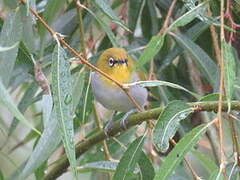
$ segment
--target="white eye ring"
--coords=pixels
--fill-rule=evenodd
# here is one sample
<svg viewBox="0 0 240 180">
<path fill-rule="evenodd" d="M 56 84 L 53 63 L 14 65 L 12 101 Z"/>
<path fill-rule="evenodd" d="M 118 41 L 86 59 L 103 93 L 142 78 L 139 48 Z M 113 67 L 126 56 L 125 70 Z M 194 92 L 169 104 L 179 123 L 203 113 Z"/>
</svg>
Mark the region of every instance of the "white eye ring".
<svg viewBox="0 0 240 180">
<path fill-rule="evenodd" d="M 114 65 L 114 59 L 112 57 L 108 59 L 108 63 L 110 67 L 113 67 Z"/>
</svg>

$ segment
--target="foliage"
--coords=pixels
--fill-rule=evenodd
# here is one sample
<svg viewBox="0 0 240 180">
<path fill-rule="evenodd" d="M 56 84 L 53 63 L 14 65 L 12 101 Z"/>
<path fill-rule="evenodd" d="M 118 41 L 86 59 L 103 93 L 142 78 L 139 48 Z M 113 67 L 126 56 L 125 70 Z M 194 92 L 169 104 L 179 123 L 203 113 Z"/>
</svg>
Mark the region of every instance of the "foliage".
<svg viewBox="0 0 240 180">
<path fill-rule="evenodd" d="M 240 86 L 239 58 L 240 54 L 239 14 L 240 4 L 238 0 L 225 0 L 225 24 L 221 24 L 220 15 L 221 2 L 216 0 L 209 1 L 199 0 L 92 0 L 25 0 L 0 0 L 0 142 L 0 179 L 50 179 L 54 177 L 62 176 L 72 179 L 175 179 L 192 179 L 198 176 L 207 179 L 239 178 L 240 160 L 239 140 L 240 122 L 236 115 L 240 110 Z M 140 68 L 149 80 L 137 82 L 139 86 L 149 87 L 151 96 L 155 99 L 149 101 L 147 119 L 156 119 L 156 124 L 146 123 L 124 131 L 115 123 L 116 137 L 108 139 L 101 130 L 104 119 L 110 119 L 109 111 L 95 103 L 90 84 L 91 70 L 82 65 L 70 64 L 69 60 L 76 58 L 57 37 L 64 39 L 71 47 L 88 58 L 88 62 L 95 65 L 97 59 L 103 50 L 114 46 L 123 47 L 136 62 L 135 70 Z M 190 107 L 187 102 L 217 102 L 222 95 L 228 106 L 222 114 L 224 145 L 222 149 L 219 148 L 219 126 L 212 122 L 217 118 L 217 111 L 208 112 L 206 107 Z M 30 9 L 38 13 L 43 19 L 56 33 L 50 34 L 47 28 L 36 17 Z M 156 117 L 151 109 L 162 107 L 162 112 Z M 224 90 L 221 94 L 220 87 L 221 74 L 224 76 Z M 225 154 L 225 164 L 221 164 L 223 155 L 219 152 L 223 149 Z M 119 113 L 113 121 L 119 120 L 123 114 Z M 224 176 L 221 167 L 227 171 Z M 206 111 L 206 112 L 194 113 L 194 111 Z M 235 100 L 236 107 L 231 105 Z M 171 10 L 171 5 L 176 2 Z M 111 161 L 113 157 L 116 161 Z"/>
</svg>

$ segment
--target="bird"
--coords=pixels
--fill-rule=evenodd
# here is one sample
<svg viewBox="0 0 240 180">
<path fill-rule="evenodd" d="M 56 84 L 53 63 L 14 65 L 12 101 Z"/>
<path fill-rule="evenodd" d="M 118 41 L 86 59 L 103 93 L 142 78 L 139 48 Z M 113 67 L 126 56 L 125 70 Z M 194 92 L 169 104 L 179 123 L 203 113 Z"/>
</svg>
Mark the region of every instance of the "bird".
<svg viewBox="0 0 240 180">
<path fill-rule="evenodd" d="M 96 101 L 103 105 L 106 108 L 114 111 L 113 115 L 112 117 L 104 128 L 105 135 L 108 135 L 109 128 L 113 121 L 113 119 L 117 112 L 125 112 L 125 114 L 120 121 L 122 128 L 127 129 L 125 122 L 125 119 L 132 113 L 137 111 L 136 107 L 124 91 L 115 83 L 98 72 L 94 71 L 91 75 L 91 84 L 93 95 Z M 137 71 L 133 71 L 135 67 L 135 62 L 128 54 L 125 49 L 116 47 L 105 49 L 98 59 L 96 63 L 96 67 L 105 73 L 113 79 L 123 84 L 135 82 L 141 80 L 141 74 Z M 134 85 L 129 87 L 129 93 L 142 108 L 147 104 L 148 93 L 146 88 Z"/>
</svg>

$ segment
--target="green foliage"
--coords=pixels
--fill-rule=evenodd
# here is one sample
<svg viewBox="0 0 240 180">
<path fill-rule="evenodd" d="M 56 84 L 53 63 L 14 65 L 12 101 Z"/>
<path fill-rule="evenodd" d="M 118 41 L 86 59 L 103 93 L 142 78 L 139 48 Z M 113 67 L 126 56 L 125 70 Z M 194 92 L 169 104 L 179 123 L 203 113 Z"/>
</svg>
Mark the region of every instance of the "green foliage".
<svg viewBox="0 0 240 180">
<path fill-rule="evenodd" d="M 239 179 L 239 168 L 236 160 L 239 155 L 239 119 L 233 109 L 232 102 L 240 99 L 239 28 L 233 23 L 240 24 L 239 12 L 240 6 L 239 1 L 233 0 L 225 17 L 225 38 L 221 37 L 220 30 L 220 1 L 188 0 L 177 1 L 169 18 L 168 27 L 162 28 L 173 0 L 131 0 L 127 1 L 117 0 L 78 0 L 27 0 L 25 5 L 16 0 L 0 0 L 0 136 L 0 180 L 9 179 L 26 179 L 30 177 L 37 179 L 53 179 L 62 175 L 70 165 L 70 173 L 66 173 L 66 179 L 141 179 L 145 180 L 160 179 L 196 179 L 186 164 L 186 159 L 197 175 L 206 179 L 224 179 L 225 175 L 230 179 Z M 144 80 L 127 85 L 136 85 L 150 88 L 149 113 L 146 119 L 155 117 L 154 127 L 147 129 L 151 122 L 142 124 L 124 132 L 114 138 L 107 139 L 103 146 L 101 132 L 97 125 L 97 118 L 102 126 L 111 118 L 112 113 L 95 103 L 90 83 L 92 70 L 82 65 L 69 64 L 68 60 L 76 57 L 63 45 L 56 41 L 56 37 L 50 34 L 47 29 L 32 13 L 28 8 L 33 8 L 54 31 L 79 53 L 82 47 L 86 47 L 84 56 L 89 57 L 89 62 L 94 65 L 97 59 L 104 49 L 111 47 L 123 47 L 136 62 L 135 71 L 142 70 L 148 80 Z M 220 64 L 216 56 L 216 52 L 223 56 L 224 92 L 223 99 L 228 102 L 227 116 L 223 116 L 224 134 L 224 145 L 226 174 L 223 174 L 220 167 L 219 138 L 213 122 L 210 127 L 209 123 L 218 117 L 216 112 L 194 113 L 195 109 L 202 110 L 206 107 L 190 107 L 186 102 L 215 102 L 219 100 Z M 156 107 L 164 107 L 159 115 L 154 114 Z M 217 31 L 215 36 L 209 28 L 213 25 Z M 216 50 L 215 37 L 222 52 Z M 120 113 L 114 118 L 114 122 L 125 114 Z M 36 76 L 36 65 L 42 71 Z M 228 123 L 228 116 L 237 121 Z M 50 93 L 45 91 L 45 87 L 50 87 Z M 79 145 L 86 143 L 82 148 L 78 149 Z M 208 12 L 208 8 L 212 11 L 212 15 Z M 94 141 L 87 141 L 95 137 Z M 111 161 L 111 157 L 117 161 Z M 176 142 L 174 146 L 172 139 Z M 80 17 L 83 21 L 79 22 Z"/>
</svg>

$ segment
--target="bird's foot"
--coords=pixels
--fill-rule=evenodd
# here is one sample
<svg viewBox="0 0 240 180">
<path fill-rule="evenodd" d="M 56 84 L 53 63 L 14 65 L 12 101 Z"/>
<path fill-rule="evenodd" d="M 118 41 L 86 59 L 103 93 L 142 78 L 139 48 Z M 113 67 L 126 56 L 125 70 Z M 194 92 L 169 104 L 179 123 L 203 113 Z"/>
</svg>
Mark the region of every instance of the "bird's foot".
<svg viewBox="0 0 240 180">
<path fill-rule="evenodd" d="M 128 117 L 132 114 L 138 111 L 136 110 L 138 109 L 133 109 L 129 111 L 128 111 L 122 118 L 120 121 L 120 126 L 121 126 L 123 130 L 127 130 L 127 126 L 126 122 L 125 122 Z"/>
</svg>

